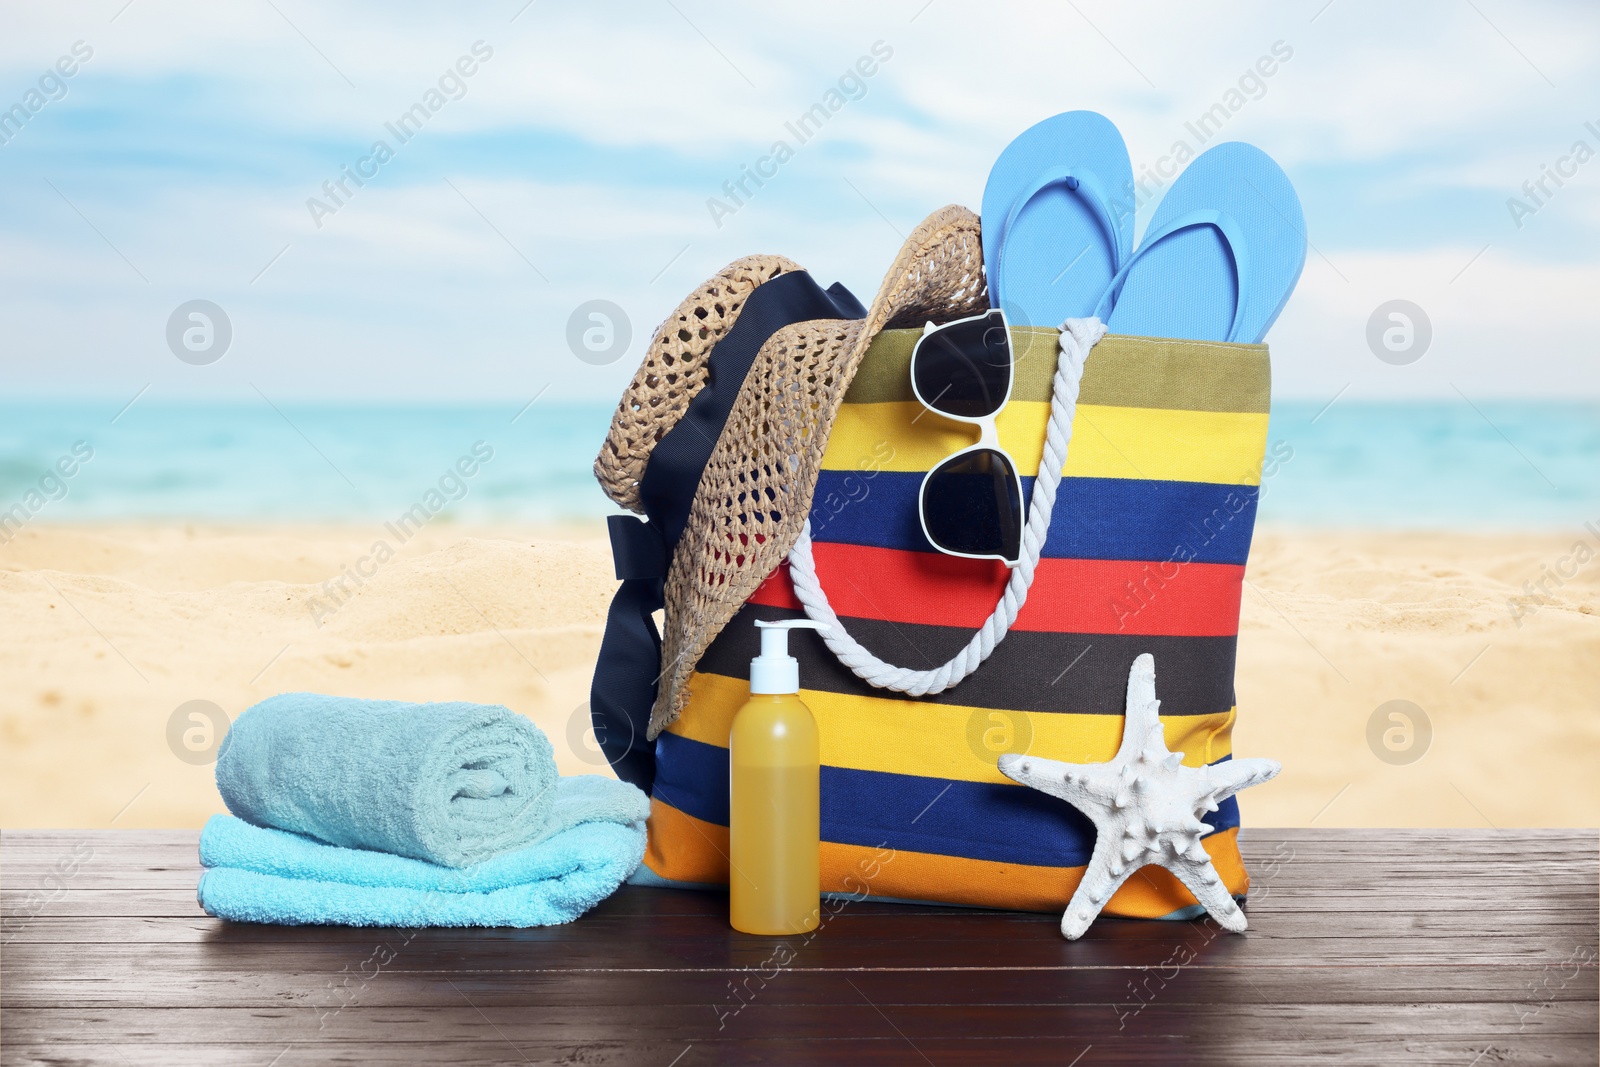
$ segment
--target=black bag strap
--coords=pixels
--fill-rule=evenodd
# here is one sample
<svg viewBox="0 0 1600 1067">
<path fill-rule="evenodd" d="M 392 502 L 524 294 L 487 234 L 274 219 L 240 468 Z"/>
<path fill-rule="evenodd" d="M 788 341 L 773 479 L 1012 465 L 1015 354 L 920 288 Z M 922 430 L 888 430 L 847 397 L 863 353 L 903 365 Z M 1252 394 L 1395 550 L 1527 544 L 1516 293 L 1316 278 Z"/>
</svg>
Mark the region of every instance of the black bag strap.
<svg viewBox="0 0 1600 1067">
<path fill-rule="evenodd" d="M 867 309 L 839 282 L 824 290 L 804 271 L 782 274 L 751 291 L 735 324 L 708 354 L 707 381 L 676 425 L 654 447 L 640 483 L 640 497 L 649 522 L 627 514 L 607 519 L 617 577 L 622 583 L 610 606 L 590 697 L 591 720 L 596 739 L 619 778 L 649 792 L 655 775 L 654 744 L 646 737 L 661 671 L 661 639 L 651 614 L 664 607 L 664 581 L 685 526 L 698 484 L 738 395 L 761 347 L 782 327 L 809 320 L 865 318 Z"/>
</svg>

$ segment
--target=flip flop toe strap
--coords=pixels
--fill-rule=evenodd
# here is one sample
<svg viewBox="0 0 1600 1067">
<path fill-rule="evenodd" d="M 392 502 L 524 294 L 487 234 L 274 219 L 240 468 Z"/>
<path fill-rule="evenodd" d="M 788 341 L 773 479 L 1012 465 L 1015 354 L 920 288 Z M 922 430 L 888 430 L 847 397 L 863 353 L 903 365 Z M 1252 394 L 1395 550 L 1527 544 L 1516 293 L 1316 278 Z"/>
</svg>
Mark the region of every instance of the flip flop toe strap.
<svg viewBox="0 0 1600 1067">
<path fill-rule="evenodd" d="M 997 296 L 997 303 L 1004 300 L 1004 261 L 1008 237 L 1022 212 L 1042 191 L 1056 185 L 1065 184 L 1090 206 L 1111 244 L 1114 262 L 1120 263 L 1126 256 L 1127 250 L 1121 247 L 1120 233 L 1110 207 L 1110 201 L 1100 180 L 1093 172 L 1074 166 L 1060 166 L 1045 170 L 1014 200 L 1001 229 L 996 246 L 996 262 L 990 276 L 990 284 Z"/>
<path fill-rule="evenodd" d="M 1094 315 L 1103 321 L 1109 321 L 1111 313 L 1130 272 L 1154 246 L 1180 232 L 1203 226 L 1212 227 L 1220 234 L 1228 248 L 1234 264 L 1236 291 L 1235 305 L 1226 340 L 1237 341 L 1250 283 L 1252 277 L 1247 244 L 1242 231 L 1232 217 L 1216 209 L 1197 209 L 1179 216 L 1155 232 L 1146 234 L 1140 248 L 1117 272 L 1095 310 Z"/>
</svg>

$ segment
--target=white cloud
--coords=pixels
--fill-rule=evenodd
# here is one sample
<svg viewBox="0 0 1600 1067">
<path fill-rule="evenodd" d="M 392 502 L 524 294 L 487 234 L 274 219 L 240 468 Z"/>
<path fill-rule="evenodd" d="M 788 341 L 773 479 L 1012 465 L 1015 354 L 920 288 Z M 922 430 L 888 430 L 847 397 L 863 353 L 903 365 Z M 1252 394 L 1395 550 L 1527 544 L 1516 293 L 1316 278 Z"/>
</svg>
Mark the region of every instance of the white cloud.
<svg viewBox="0 0 1600 1067">
<path fill-rule="evenodd" d="M 167 374 L 174 389 L 196 380 L 161 351 L 162 310 L 207 288 L 234 302 L 275 354 L 265 364 L 218 365 L 211 381 L 240 386 L 244 372 L 274 373 L 285 389 L 338 394 L 380 386 L 424 396 L 441 387 L 496 395 L 496 374 L 557 377 L 574 393 L 611 395 L 629 368 L 583 369 L 564 350 L 565 317 L 580 299 L 618 299 L 644 334 L 699 280 L 742 253 L 780 251 L 870 298 L 905 231 L 944 202 L 978 205 L 991 160 L 1015 133 L 1054 111 L 1088 107 L 1116 118 L 1137 164 L 1158 156 L 1280 40 L 1294 53 L 1223 129 L 1268 148 L 1302 186 L 1314 239 L 1349 282 L 1315 255 L 1275 337 L 1281 391 L 1309 395 L 1353 381 L 1370 393 L 1437 392 L 1456 380 L 1493 392 L 1600 392 L 1583 312 L 1600 270 L 1584 236 L 1600 232 L 1600 171 L 1584 172 L 1520 235 L 1500 215 L 1504 199 L 1600 114 L 1594 64 L 1600 26 L 1586 7 L 1503 3 L 1364 6 L 1349 3 L 992 5 L 981 16 L 945 0 L 771 8 L 680 0 L 587 8 L 511 2 L 469 10 L 303 3 L 169 6 L 111 3 L 17 8 L 0 43 L 0 101 L 15 97 L 78 38 L 97 50 L 68 95 L 0 153 L 15 214 L 0 223 L 0 296 L 21 381 L 73 387 L 89 364 L 108 390 Z M 399 158 L 317 232 L 304 202 L 479 38 L 496 54 Z M 718 229 L 705 204 L 880 39 L 894 55 L 769 184 Z M 1436 351 L 1412 368 L 1390 368 L 1371 358 L 1362 336 L 1370 309 L 1393 295 L 1418 300 L 1437 321 Z M 1325 226 L 1345 197 L 1415 211 L 1427 237 L 1411 247 L 1362 215 Z M 147 288 L 37 177 L 47 172 L 152 281 Z M 139 150 L 105 152 L 95 131 L 71 125 L 90 104 L 129 125 L 116 133 Z M 544 282 L 443 182 L 447 176 L 550 281 Z M 178 120 L 199 111 L 221 125 L 213 146 Z M 1483 193 L 1484 215 L 1464 216 L 1447 193 Z M 1504 350 L 1528 348 L 1517 375 L 1499 373 Z M 292 248 L 256 285 L 248 281 L 286 242 Z M 1495 246 L 1453 284 L 1448 280 L 1492 237 Z M 448 154 L 470 133 L 476 156 Z"/>
<path fill-rule="evenodd" d="M 1470 396 L 1596 395 L 1593 295 L 1600 287 L 1600 265 L 1548 264 L 1520 257 L 1513 251 L 1458 246 L 1411 253 L 1339 253 L 1329 262 L 1312 256 L 1290 306 L 1268 339 L 1274 351 L 1274 392 L 1281 396 L 1328 398 L 1347 385 L 1354 397 L 1427 396 L 1455 398 L 1457 388 Z M 1378 359 L 1366 340 L 1367 322 L 1380 305 L 1399 298 L 1419 305 L 1431 322 L 1432 342 L 1421 358 L 1408 366 L 1393 366 Z"/>
</svg>

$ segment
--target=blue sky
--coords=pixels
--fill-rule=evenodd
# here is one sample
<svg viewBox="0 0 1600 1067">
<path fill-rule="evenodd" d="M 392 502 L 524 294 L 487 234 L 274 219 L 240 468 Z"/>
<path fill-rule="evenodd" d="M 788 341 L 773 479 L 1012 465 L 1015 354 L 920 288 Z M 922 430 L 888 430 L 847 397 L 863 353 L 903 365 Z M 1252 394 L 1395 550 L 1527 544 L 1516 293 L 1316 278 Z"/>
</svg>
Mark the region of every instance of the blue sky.
<svg viewBox="0 0 1600 1067">
<path fill-rule="evenodd" d="M 614 400 L 656 324 L 701 280 L 740 254 L 778 251 L 869 299 L 902 239 L 925 214 L 950 201 L 977 207 L 988 167 L 1009 138 L 1051 112 L 1101 110 L 1121 126 L 1137 170 L 1157 160 L 1273 46 L 1292 52 L 1229 119 L 1219 138 L 1252 141 L 1281 161 L 1303 197 L 1312 249 L 1300 287 L 1272 335 L 1278 395 L 1304 397 L 1600 396 L 1593 314 L 1600 278 L 1600 159 L 1585 163 L 1517 227 L 1506 203 L 1581 140 L 1600 148 L 1600 8 L 1576 3 L 1326 3 L 958 5 L 945 0 L 773 7 L 660 0 L 603 5 L 476 3 L 442 13 L 417 6 L 250 0 L 227 6 L 114 0 L 10 9 L 0 52 L 0 109 L 25 101 L 61 57 L 92 50 L 0 151 L 0 315 L 6 325 L 0 372 L 12 395 L 219 397 L 474 399 L 534 396 Z M 715 222 L 706 202 L 759 157 L 876 44 L 888 57 L 817 134 L 736 212 Z M 172 309 L 199 297 L 224 307 L 235 335 L 226 357 L 206 367 L 179 362 L 164 339 Z M 1408 367 L 1380 363 L 1364 341 L 1371 311 L 1392 298 L 1417 302 L 1434 325 L 1430 351 Z M 611 366 L 583 364 L 567 349 L 567 317 L 591 298 L 617 302 L 633 322 L 633 347 Z M 395 154 L 318 227 L 306 202 L 384 137 Z M 448 83 L 446 103 L 403 145 L 385 128 L 474 50 L 493 52 Z"/>
</svg>

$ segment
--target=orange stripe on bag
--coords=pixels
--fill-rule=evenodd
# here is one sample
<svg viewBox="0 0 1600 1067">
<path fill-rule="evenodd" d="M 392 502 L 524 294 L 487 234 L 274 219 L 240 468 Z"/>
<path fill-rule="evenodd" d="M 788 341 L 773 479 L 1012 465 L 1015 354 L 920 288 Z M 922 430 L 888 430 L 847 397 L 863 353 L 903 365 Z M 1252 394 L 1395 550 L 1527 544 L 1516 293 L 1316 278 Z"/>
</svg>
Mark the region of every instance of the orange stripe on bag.
<svg viewBox="0 0 1600 1067">
<path fill-rule="evenodd" d="M 905 900 L 926 900 L 930 889 L 936 887 L 939 902 L 1042 912 L 1063 912 L 1086 869 L 1012 864 L 925 853 L 823 842 L 821 856 L 821 887 L 824 892 L 849 894 L 862 899 L 884 897 Z M 1114 894 L 1104 910 L 1106 914 L 1134 918 L 1161 918 L 1198 903 L 1195 898 L 1167 869 L 1151 865 L 1136 873 Z M 1238 848 L 1236 828 L 1210 835 L 1202 841 L 1228 891 L 1236 897 L 1245 893 L 1249 883 Z"/>
<path fill-rule="evenodd" d="M 729 879 L 729 827 L 706 822 L 682 812 L 659 799 L 653 798 L 647 826 L 648 841 L 643 863 L 656 874 L 671 881 L 716 884 L 726 884 Z"/>
<path fill-rule="evenodd" d="M 1062 912 L 1082 877 L 1084 869 L 1015 864 L 824 841 L 821 845 L 821 888 L 823 892 L 911 900 L 927 899 L 929 887 L 938 887 L 940 902 L 1043 912 Z M 645 864 L 660 877 L 682 883 L 725 884 L 729 879 L 728 828 L 694 818 L 661 801 L 653 799 Z M 1193 895 L 1166 869 L 1150 865 L 1134 875 L 1112 897 L 1104 913 L 1121 917 L 1161 918 L 1197 903 Z M 1211 835 L 1202 841 L 1229 893 L 1243 896 L 1249 884 L 1234 828 Z"/>
</svg>

